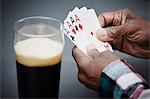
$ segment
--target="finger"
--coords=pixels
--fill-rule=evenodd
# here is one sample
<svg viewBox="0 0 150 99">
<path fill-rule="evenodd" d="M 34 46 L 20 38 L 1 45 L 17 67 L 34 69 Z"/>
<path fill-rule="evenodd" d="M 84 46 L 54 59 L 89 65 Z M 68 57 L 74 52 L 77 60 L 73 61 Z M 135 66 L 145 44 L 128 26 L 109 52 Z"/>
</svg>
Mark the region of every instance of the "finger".
<svg viewBox="0 0 150 99">
<path fill-rule="evenodd" d="M 111 27 L 105 28 L 106 33 L 104 34 L 98 33 L 97 31 L 97 35 L 98 39 L 102 41 L 106 41 L 110 43 L 113 49 L 121 50 L 123 45 L 122 46 L 123 42 L 123 38 L 125 38 L 125 35 L 129 34 L 130 32 L 127 31 L 129 30 L 125 28 L 127 27 L 121 26 L 115 26 Z"/>
<path fill-rule="evenodd" d="M 122 20 L 122 16 L 123 16 L 121 12 L 123 11 L 121 10 L 117 10 L 115 11 L 102 13 L 102 14 L 98 16 L 100 22 L 102 26 L 103 27 L 112 26 L 121 25 L 122 21 L 123 21 L 126 19 Z"/>
<path fill-rule="evenodd" d="M 82 73 L 78 73 L 78 80 L 88 88 L 93 89 L 97 91 L 98 91 L 98 84 L 94 84 L 97 83 L 99 82 L 94 82 L 90 80 L 92 79 L 88 79 L 87 75 L 86 75 Z M 96 87 L 96 85 L 97 85 L 97 86 Z"/>
<path fill-rule="evenodd" d="M 137 20 L 129 20 L 129 21 L 119 26 L 114 26 L 106 28 L 105 28 L 107 32 L 108 36 L 108 38 L 112 38 L 112 37 L 116 39 L 120 38 L 121 37 L 125 37 L 129 34 L 137 32 L 139 30 L 140 26 L 139 24 L 141 23 L 137 22 Z M 135 25 L 136 24 L 138 25 Z"/>
<path fill-rule="evenodd" d="M 90 61 L 92 60 L 79 49 L 76 47 L 74 47 L 72 51 L 72 55 L 74 58 L 77 64 L 79 69 L 83 69 L 89 62 Z"/>
<path fill-rule="evenodd" d="M 84 74 L 79 72 L 77 76 L 79 81 L 83 84 L 84 84 L 86 80 L 87 80 L 85 75 Z"/>
<path fill-rule="evenodd" d="M 98 28 L 97 34 L 96 32 L 97 38 L 101 41 L 112 41 L 112 38 L 110 38 L 108 33 L 110 32 L 107 32 L 105 28 L 100 28 L 99 30 Z"/>
<path fill-rule="evenodd" d="M 87 87 L 91 89 L 92 89 L 92 87 L 90 83 L 92 82 L 90 81 L 89 80 L 86 75 L 82 73 L 78 73 L 78 80 Z"/>
<path fill-rule="evenodd" d="M 87 53 L 88 56 L 94 59 L 98 56 L 99 52 L 94 45 L 95 44 L 89 44 L 86 49 Z"/>
<path fill-rule="evenodd" d="M 100 14 L 98 17 L 98 18 L 102 27 L 104 27 L 109 26 L 112 22 L 113 18 L 114 20 L 113 12 L 107 12 Z"/>
<path fill-rule="evenodd" d="M 105 23 L 106 25 L 105 18 L 101 13 L 98 17 L 101 27 L 102 27 L 106 26 Z"/>
<path fill-rule="evenodd" d="M 120 37 L 124 35 L 125 35 L 125 32 L 126 34 L 128 30 L 124 27 L 127 27 L 125 25 L 122 25 L 118 26 L 113 26 L 105 28 L 106 32 L 107 32 L 107 36 L 106 41 L 112 41 L 112 40 Z"/>
<path fill-rule="evenodd" d="M 125 15 L 129 18 L 132 19 L 143 19 L 143 17 L 139 16 L 133 11 L 130 9 L 126 8 L 123 9 L 124 11 L 123 10 L 124 14 Z"/>
<path fill-rule="evenodd" d="M 121 37 L 126 37 L 128 34 L 133 33 L 134 33 L 138 30 L 139 26 L 140 25 L 134 25 L 137 23 L 133 20 L 131 20 L 121 25 L 117 26 L 113 26 L 105 28 L 103 28 L 104 30 L 102 31 L 106 32 L 102 34 L 99 30 L 97 33 L 98 40 L 99 39 L 102 41 L 111 41 L 115 39 L 117 39 Z"/>
<path fill-rule="evenodd" d="M 102 27 L 113 26 L 117 26 L 122 24 L 126 22 L 126 21 L 129 17 L 133 17 L 134 14 L 132 13 L 131 12 L 129 9 L 125 8 L 126 9 L 122 9 L 110 12 L 106 12 L 99 15 L 98 18 L 102 26 Z"/>
<path fill-rule="evenodd" d="M 123 32 L 124 27 L 122 25 L 120 26 L 114 26 L 105 28 L 104 27 L 102 32 L 102 29 L 99 29 L 97 32 L 97 36 L 99 40 L 104 41 L 111 41 L 117 37 L 118 39 L 119 37 L 120 36 L 124 35 L 125 32 L 126 34 L 125 29 Z M 120 34 L 121 35 L 119 35 L 119 34 Z"/>
</svg>

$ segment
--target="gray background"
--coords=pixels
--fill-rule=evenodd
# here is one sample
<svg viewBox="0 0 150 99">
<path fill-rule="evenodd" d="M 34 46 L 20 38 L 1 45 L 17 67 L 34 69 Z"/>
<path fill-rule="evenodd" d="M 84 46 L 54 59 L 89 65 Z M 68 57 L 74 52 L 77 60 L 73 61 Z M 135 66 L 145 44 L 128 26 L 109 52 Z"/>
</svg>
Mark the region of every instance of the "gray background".
<svg viewBox="0 0 150 99">
<path fill-rule="evenodd" d="M 18 97 L 17 86 L 16 70 L 15 63 L 15 55 L 13 49 L 13 35 L 12 31 L 13 23 L 19 19 L 30 16 L 46 16 L 56 18 L 63 22 L 63 21 L 67 15 L 68 11 L 72 10 L 76 6 L 80 7 L 85 6 L 89 8 L 93 8 L 96 10 L 97 14 L 104 12 L 127 7 L 135 11 L 140 15 L 144 16 L 147 20 L 149 17 L 148 13 L 149 9 L 149 1 L 143 0 L 3 0 L 1 1 L 2 5 L 2 13 L 1 17 L 2 21 L 2 40 L 1 37 L 2 42 L 2 46 L 0 49 L 2 48 L 2 66 L 1 70 L 2 74 L 2 79 L 1 94 L 3 98 L 14 98 Z M 97 93 L 87 88 L 83 85 L 78 82 L 77 77 L 77 69 L 76 64 L 72 57 L 71 52 L 73 45 L 66 36 L 65 38 L 66 44 L 64 50 L 62 64 L 61 73 L 60 88 L 60 92 L 59 96 L 64 98 L 65 97 L 72 98 L 70 97 L 90 98 L 94 98 L 99 97 Z M 148 61 L 150 60 L 136 58 L 119 52 L 114 52 L 117 54 L 123 57 L 131 64 L 135 67 L 137 71 L 138 71 L 148 80 L 149 75 L 148 77 L 149 70 L 148 65 L 149 65 Z"/>
</svg>

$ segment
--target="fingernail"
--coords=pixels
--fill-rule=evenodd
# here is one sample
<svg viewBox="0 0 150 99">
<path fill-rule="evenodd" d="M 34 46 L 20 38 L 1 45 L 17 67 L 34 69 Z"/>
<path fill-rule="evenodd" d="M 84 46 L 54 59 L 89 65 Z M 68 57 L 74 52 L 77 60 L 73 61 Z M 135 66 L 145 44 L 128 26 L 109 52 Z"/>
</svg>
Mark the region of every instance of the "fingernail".
<svg viewBox="0 0 150 99">
<path fill-rule="evenodd" d="M 107 33 L 105 29 L 104 28 L 100 28 L 99 30 L 98 28 L 97 34 L 98 34 L 100 38 L 107 38 Z"/>
</svg>

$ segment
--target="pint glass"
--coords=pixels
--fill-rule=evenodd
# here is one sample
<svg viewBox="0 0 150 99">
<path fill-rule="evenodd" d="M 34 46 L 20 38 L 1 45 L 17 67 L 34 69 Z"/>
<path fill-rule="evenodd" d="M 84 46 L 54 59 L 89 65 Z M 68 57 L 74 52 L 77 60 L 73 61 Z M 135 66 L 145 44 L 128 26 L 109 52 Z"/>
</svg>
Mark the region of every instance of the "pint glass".
<svg viewBox="0 0 150 99">
<path fill-rule="evenodd" d="M 47 17 L 38 17 L 34 16 L 36 17 L 28 17 L 17 21 L 14 25 L 13 32 L 14 30 L 14 49 L 16 57 L 17 76 L 18 82 L 18 87 L 19 97 L 22 98 L 58 98 L 59 88 L 60 73 L 61 63 L 61 59 L 63 51 L 64 44 L 64 40 L 63 27 L 62 23 L 56 19 Z"/>
</svg>

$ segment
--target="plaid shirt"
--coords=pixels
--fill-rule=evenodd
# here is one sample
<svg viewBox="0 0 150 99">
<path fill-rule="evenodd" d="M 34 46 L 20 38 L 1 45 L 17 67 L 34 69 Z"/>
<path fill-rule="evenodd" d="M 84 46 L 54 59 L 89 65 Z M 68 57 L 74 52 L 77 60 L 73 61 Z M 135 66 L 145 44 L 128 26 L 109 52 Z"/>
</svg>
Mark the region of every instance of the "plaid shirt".
<svg viewBox="0 0 150 99">
<path fill-rule="evenodd" d="M 124 98 L 137 99 L 138 97 L 144 89 L 148 88 L 148 87 L 145 80 L 144 80 L 142 76 L 141 76 L 133 69 L 131 65 L 130 65 L 124 60 L 116 60 L 105 67 L 101 75 L 99 82 L 99 96 L 102 98 L 112 98 L 117 99 Z M 132 84 L 125 89 L 124 89 L 119 84 L 118 86 L 117 80 L 121 77 L 122 77 L 127 74 L 131 73 L 129 74 L 135 74 L 136 76 L 136 78 L 140 79 L 140 82 L 135 82 L 137 83 Z M 135 79 L 131 77 L 130 79 L 134 81 Z M 126 78 L 125 78 L 126 80 L 128 79 Z"/>
</svg>

